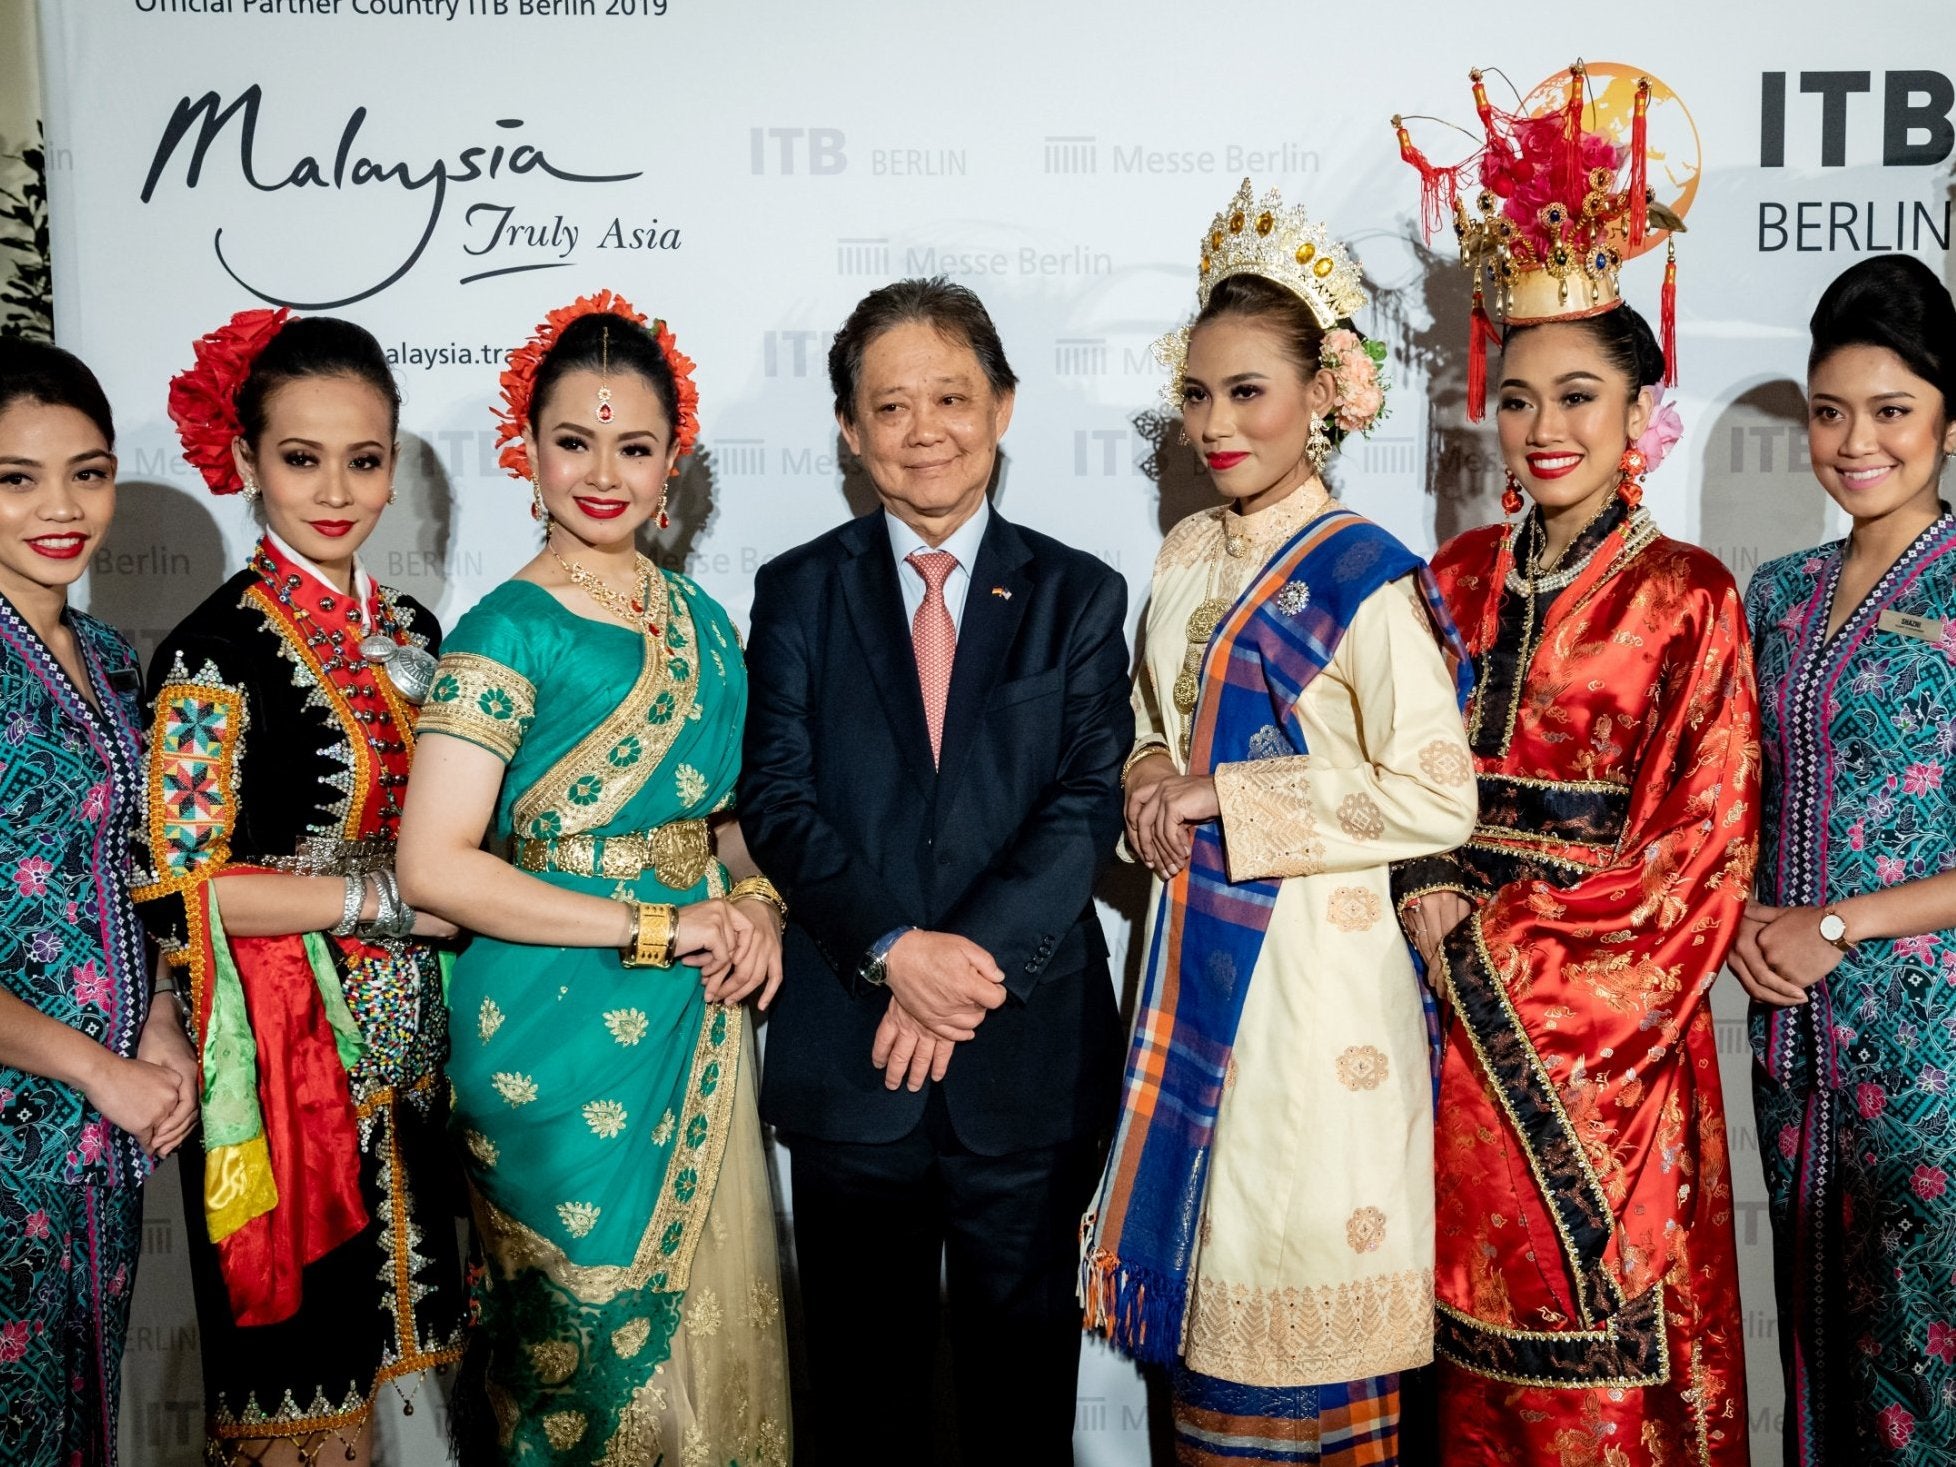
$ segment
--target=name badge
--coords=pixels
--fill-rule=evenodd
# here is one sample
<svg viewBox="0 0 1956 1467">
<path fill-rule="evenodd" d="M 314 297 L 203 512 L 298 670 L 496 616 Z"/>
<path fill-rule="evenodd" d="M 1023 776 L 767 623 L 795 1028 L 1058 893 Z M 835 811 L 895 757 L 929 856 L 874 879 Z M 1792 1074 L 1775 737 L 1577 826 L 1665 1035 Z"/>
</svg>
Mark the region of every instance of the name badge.
<svg viewBox="0 0 1956 1467">
<path fill-rule="evenodd" d="M 1878 630 L 1932 642 L 1940 642 L 1944 636 L 1944 623 L 1940 620 L 1909 615 L 1892 610 L 1886 610 L 1881 613 L 1878 620 Z"/>
</svg>

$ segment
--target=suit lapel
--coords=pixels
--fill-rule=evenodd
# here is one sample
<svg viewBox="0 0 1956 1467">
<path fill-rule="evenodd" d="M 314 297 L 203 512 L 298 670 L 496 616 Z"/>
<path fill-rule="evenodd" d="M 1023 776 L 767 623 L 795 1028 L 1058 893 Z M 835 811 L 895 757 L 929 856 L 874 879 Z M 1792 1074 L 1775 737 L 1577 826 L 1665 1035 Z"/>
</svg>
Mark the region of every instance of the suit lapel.
<svg viewBox="0 0 1956 1467">
<path fill-rule="evenodd" d="M 842 566 L 841 585 L 854 630 L 905 765 L 927 792 L 935 781 L 918 674 L 882 513 L 875 511 L 854 521 L 844 543 L 851 556 Z"/>
<path fill-rule="evenodd" d="M 957 778 L 982 726 L 984 711 L 1029 603 L 1032 581 L 1026 566 L 1032 554 L 1018 531 L 993 511 L 972 567 L 963 610 L 947 703 L 939 777 L 947 790 Z"/>
</svg>

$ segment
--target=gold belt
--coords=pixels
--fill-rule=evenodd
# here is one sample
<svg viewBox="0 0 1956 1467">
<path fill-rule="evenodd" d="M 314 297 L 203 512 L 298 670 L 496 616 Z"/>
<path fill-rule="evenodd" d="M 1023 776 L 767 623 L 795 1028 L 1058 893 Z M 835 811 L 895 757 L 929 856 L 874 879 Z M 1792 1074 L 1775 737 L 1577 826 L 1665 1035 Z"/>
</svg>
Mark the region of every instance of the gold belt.
<svg viewBox="0 0 1956 1467">
<path fill-rule="evenodd" d="M 649 870 L 662 885 L 679 892 L 690 889 L 704 878 L 714 858 L 705 819 L 671 822 L 650 832 L 604 835 L 578 834 L 551 839 L 523 838 L 514 843 L 514 865 L 531 872 L 555 871 L 603 879 L 632 880 Z"/>
</svg>

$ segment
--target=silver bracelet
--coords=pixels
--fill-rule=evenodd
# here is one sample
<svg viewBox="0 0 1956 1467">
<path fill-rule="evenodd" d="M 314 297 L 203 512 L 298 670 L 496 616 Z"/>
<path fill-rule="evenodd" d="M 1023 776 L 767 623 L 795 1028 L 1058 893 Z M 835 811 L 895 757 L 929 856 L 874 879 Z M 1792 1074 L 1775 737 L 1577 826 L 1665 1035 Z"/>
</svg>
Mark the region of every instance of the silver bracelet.
<svg viewBox="0 0 1956 1467">
<path fill-rule="evenodd" d="M 395 873 L 391 868 L 381 868 L 375 872 L 376 881 L 383 893 L 385 911 L 376 924 L 382 936 L 395 939 L 405 938 L 409 935 L 416 919 L 416 913 L 402 898 Z"/>
<path fill-rule="evenodd" d="M 344 877 L 345 885 L 343 908 L 340 920 L 330 931 L 331 935 L 342 937 L 352 935 L 359 920 L 366 889 L 365 878 L 356 874 Z"/>
<path fill-rule="evenodd" d="M 394 898 L 388 887 L 383 871 L 377 870 L 371 874 L 377 909 L 373 918 L 359 924 L 359 935 L 366 940 L 374 940 L 391 935 L 391 930 L 394 917 Z"/>
</svg>

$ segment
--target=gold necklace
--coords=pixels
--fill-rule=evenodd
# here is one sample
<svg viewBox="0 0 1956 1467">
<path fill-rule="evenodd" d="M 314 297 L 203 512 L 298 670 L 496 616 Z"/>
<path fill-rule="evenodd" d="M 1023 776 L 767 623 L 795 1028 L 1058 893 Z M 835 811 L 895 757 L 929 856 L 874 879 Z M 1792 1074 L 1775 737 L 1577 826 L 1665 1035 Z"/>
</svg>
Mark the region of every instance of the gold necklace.
<svg viewBox="0 0 1956 1467">
<path fill-rule="evenodd" d="M 644 554 L 635 555 L 635 568 L 640 577 L 640 593 L 637 599 L 627 597 L 581 565 L 562 556 L 552 544 L 550 553 L 572 582 L 602 607 L 627 624 L 655 639 L 661 634 L 651 604 L 651 587 L 658 570 Z"/>
<path fill-rule="evenodd" d="M 1234 603 L 1234 599 L 1219 595 L 1219 572 L 1233 557 L 1231 538 L 1224 522 L 1219 527 L 1224 533 L 1223 556 L 1210 560 L 1204 597 L 1189 614 L 1184 629 L 1186 644 L 1182 665 L 1175 680 L 1172 695 L 1174 705 L 1181 719 L 1180 751 L 1185 766 L 1192 746 L 1193 717 L 1200 693 L 1200 677 L 1209 642 Z"/>
</svg>

